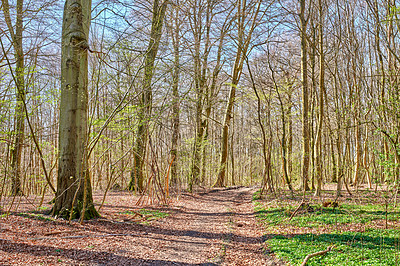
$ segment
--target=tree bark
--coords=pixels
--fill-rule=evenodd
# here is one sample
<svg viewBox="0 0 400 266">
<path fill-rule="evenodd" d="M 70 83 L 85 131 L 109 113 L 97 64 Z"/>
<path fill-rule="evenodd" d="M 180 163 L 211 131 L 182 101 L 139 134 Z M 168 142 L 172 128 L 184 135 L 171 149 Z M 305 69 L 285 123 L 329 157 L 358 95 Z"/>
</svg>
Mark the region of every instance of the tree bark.
<svg viewBox="0 0 400 266">
<path fill-rule="evenodd" d="M 55 203 L 52 210 L 52 215 L 59 217 L 76 219 L 75 218 L 89 219 L 99 216 L 93 205 L 92 191 L 88 168 L 88 153 L 87 149 L 88 135 L 88 118 L 88 60 L 87 55 L 88 47 L 88 39 L 91 17 L 91 1 L 71 0 L 66 0 L 64 8 L 62 35 L 61 83 L 60 123 L 59 128 L 59 165 L 57 183 L 57 189 Z"/>
<path fill-rule="evenodd" d="M 142 193 L 144 189 L 144 167 L 149 131 L 149 127 L 152 110 L 152 80 L 154 73 L 154 68 L 155 60 L 157 55 L 162 32 L 163 23 L 168 2 L 168 0 L 164 0 L 161 4 L 159 0 L 154 0 L 152 24 L 151 30 L 150 39 L 145 57 L 144 75 L 143 82 L 143 89 L 141 101 L 141 108 L 139 112 L 139 124 L 136 136 L 134 163 L 134 168 L 131 173 L 131 179 L 129 185 L 129 190 L 135 190 Z"/>
<path fill-rule="evenodd" d="M 317 136 L 316 143 L 316 149 L 317 157 L 316 155 L 317 173 L 317 183 L 315 192 L 315 196 L 320 196 L 322 188 L 323 173 L 322 172 L 322 139 L 324 115 L 324 104 L 325 84 L 324 86 L 325 78 L 324 80 L 325 74 L 324 56 L 323 35 L 323 9 L 322 0 L 318 0 L 319 12 L 319 54 L 320 52 L 319 60 L 320 68 L 319 85 L 320 89 L 319 94 L 319 116 Z"/>
<path fill-rule="evenodd" d="M 172 111 L 172 134 L 171 149 L 170 153 L 172 158 L 171 169 L 171 184 L 178 184 L 178 175 L 177 171 L 178 161 L 178 144 L 179 136 L 180 114 L 179 84 L 180 64 L 180 54 L 179 50 L 180 46 L 180 26 L 181 22 L 179 20 L 179 8 L 175 9 L 174 25 L 173 34 L 172 38 L 174 51 L 174 61 L 172 77 L 172 92 L 173 96 Z"/>
<path fill-rule="evenodd" d="M 307 78 L 307 41 L 306 36 L 307 22 L 305 16 L 305 0 L 300 0 L 300 19 L 301 27 L 300 31 L 301 43 L 301 73 L 303 104 L 302 102 L 303 108 L 302 112 L 303 124 L 303 157 L 302 180 L 302 186 L 304 193 L 309 189 L 308 185 L 309 173 L 310 142 L 309 125 L 309 94 Z"/>
<path fill-rule="evenodd" d="M 23 0 L 17 0 L 17 6 L 15 32 L 11 20 L 8 0 L 2 0 L 3 10 L 6 23 L 11 36 L 12 44 L 14 49 L 16 62 L 15 74 L 16 96 L 15 118 L 14 123 L 14 133 L 13 131 L 14 141 L 11 151 L 12 185 L 12 195 L 22 195 L 21 178 L 20 168 L 23 149 L 25 122 L 25 108 L 24 104 L 26 97 L 24 73 L 25 71 L 23 44 L 22 45 L 23 37 Z"/>
<path fill-rule="evenodd" d="M 196 2 L 196 6 L 194 8 L 196 13 L 193 17 L 193 31 L 195 44 L 194 59 L 194 69 L 196 98 L 196 134 L 194 146 L 189 184 L 189 191 L 191 191 L 194 184 L 204 182 L 204 176 L 201 175 L 203 162 L 205 162 L 204 152 L 205 150 L 205 139 L 207 123 L 207 118 L 203 118 L 204 105 L 206 104 L 207 96 L 209 92 L 209 88 L 206 83 L 206 77 L 208 65 L 208 58 L 210 51 L 211 42 L 210 39 L 210 35 L 213 6 L 213 1 L 206 1 L 207 3 L 205 17 L 206 20 L 205 25 L 204 48 L 202 56 L 200 50 L 203 33 L 203 19 L 202 21 L 204 7 Z"/>
<path fill-rule="evenodd" d="M 210 118 L 213 105 L 216 97 L 215 92 L 217 88 L 217 83 L 220 72 L 222 68 L 221 60 L 224 47 L 223 47 L 226 34 L 230 25 L 230 19 L 227 17 L 224 23 L 221 28 L 220 35 L 219 43 L 217 51 L 217 56 L 215 66 L 212 75 L 212 80 L 209 89 L 207 90 L 205 102 L 206 104 L 205 112 L 204 127 L 205 127 L 204 132 L 203 142 L 206 143 L 209 137 Z M 203 153 L 203 159 L 202 178 L 205 179 L 206 159 L 206 151 L 207 145 L 202 145 Z"/>
<path fill-rule="evenodd" d="M 247 57 L 248 49 L 252 38 L 252 34 L 257 24 L 257 19 L 260 9 L 261 1 L 258 2 L 253 14 L 247 14 L 248 10 L 246 8 L 246 1 L 238 0 L 237 5 L 238 33 L 237 46 L 238 44 L 235 61 L 232 71 L 232 79 L 230 87 L 230 91 L 225 113 L 223 125 L 221 152 L 221 156 L 218 176 L 214 186 L 219 187 L 225 186 L 225 179 L 227 164 L 229 130 L 230 122 L 233 116 L 233 108 L 236 96 L 236 91 L 242 72 L 244 61 Z M 249 30 L 245 36 L 246 16 L 252 16 L 252 23 Z"/>
</svg>

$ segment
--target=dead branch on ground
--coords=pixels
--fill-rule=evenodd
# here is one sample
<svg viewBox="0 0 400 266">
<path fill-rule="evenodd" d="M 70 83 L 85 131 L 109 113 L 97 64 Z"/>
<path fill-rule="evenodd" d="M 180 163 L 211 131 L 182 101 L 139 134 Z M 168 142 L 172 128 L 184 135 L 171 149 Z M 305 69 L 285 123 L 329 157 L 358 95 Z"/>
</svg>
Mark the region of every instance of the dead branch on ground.
<svg viewBox="0 0 400 266">
<path fill-rule="evenodd" d="M 307 255 L 301 265 L 302 266 L 306 266 L 307 262 L 312 258 L 318 256 L 324 255 L 329 252 L 333 249 L 335 245 L 331 245 L 333 246 L 329 246 L 326 250 L 317 252 L 310 254 Z"/>
</svg>

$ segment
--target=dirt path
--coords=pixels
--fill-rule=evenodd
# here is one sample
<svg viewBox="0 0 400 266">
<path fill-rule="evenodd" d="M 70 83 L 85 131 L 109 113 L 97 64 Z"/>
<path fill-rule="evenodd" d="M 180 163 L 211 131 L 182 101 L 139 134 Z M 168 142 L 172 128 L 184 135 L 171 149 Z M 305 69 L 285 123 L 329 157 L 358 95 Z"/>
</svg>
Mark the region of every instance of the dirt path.
<svg viewBox="0 0 400 266">
<path fill-rule="evenodd" d="M 271 257 L 264 255 L 262 240 L 262 230 L 255 221 L 251 196 L 254 190 L 242 187 L 233 189 L 218 189 L 198 194 L 185 194 L 168 210 L 173 214 L 169 217 L 147 224 L 138 224 L 110 219 L 91 221 L 81 226 L 77 223 L 69 225 L 62 221 L 31 221 L 24 224 L 20 216 L 6 225 L 0 218 L 0 265 L 18 264 L 43 265 L 280 265 Z M 129 208 L 130 202 L 121 197 L 119 206 L 115 206 L 114 202 L 110 202 L 110 209 L 116 209 L 123 210 Z M 63 233 L 46 237 L 46 232 L 59 232 Z"/>
<path fill-rule="evenodd" d="M 161 221 L 157 224 L 161 232 L 150 232 L 149 237 L 154 236 L 161 249 L 155 250 L 154 257 L 165 261 L 169 261 L 173 264 L 188 265 L 196 264 L 211 265 L 276 265 L 272 259 L 264 256 L 261 239 L 262 233 L 255 220 L 251 198 L 252 190 L 248 188 L 234 189 L 213 190 L 199 195 L 185 195 L 184 204 L 179 206 L 179 211 L 172 218 Z M 164 235 L 159 238 L 160 234 Z"/>
</svg>

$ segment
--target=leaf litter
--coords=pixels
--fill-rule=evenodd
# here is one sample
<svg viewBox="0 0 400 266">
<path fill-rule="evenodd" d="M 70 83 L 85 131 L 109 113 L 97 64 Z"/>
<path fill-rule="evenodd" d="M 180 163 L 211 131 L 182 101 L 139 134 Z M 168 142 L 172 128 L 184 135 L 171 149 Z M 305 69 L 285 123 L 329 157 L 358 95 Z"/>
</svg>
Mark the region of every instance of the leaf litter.
<svg viewBox="0 0 400 266">
<path fill-rule="evenodd" d="M 256 188 L 236 187 L 237 188 L 202 190 L 192 194 L 185 193 L 171 201 L 170 206 L 136 206 L 137 197 L 126 191 L 110 192 L 101 211 L 102 218 L 88 221 L 81 225 L 76 221 L 71 222 L 46 216 L 43 210 L 32 213 L 32 200 L 27 201 L 21 200 L 17 210 L 13 210 L 8 216 L 3 214 L 0 218 L 0 265 L 151 265 L 285 265 L 269 254 L 263 240 L 263 230 L 255 219 L 251 198 Z M 102 194 L 98 192 L 95 196 L 95 203 L 101 202 Z"/>
</svg>

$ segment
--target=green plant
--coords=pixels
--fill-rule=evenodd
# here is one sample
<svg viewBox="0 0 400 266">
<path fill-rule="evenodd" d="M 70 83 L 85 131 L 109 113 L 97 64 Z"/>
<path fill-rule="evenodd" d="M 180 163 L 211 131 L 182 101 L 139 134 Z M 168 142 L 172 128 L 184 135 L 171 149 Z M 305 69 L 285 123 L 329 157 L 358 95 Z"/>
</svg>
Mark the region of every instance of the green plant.
<svg viewBox="0 0 400 266">
<path fill-rule="evenodd" d="M 262 197 L 261 193 L 261 189 L 257 190 L 254 194 L 253 192 L 252 198 L 252 202 L 253 201 L 261 199 L 261 195 Z"/>
<path fill-rule="evenodd" d="M 316 206 L 313 212 L 299 212 L 289 221 L 288 219 L 294 211 L 296 207 L 277 208 L 269 207 L 264 208 L 261 204 L 255 206 L 256 215 L 260 221 L 269 226 L 276 226 L 285 223 L 302 227 L 318 227 L 326 225 L 356 223 L 367 224 L 372 221 L 385 219 L 386 213 L 384 206 L 376 205 L 369 205 L 341 204 L 339 208 L 324 207 Z M 398 211 L 388 212 L 388 220 L 395 221 L 400 214 Z"/>
<path fill-rule="evenodd" d="M 23 213 L 19 213 L 16 215 L 20 216 L 33 219 L 45 221 L 53 221 L 55 220 L 51 217 L 42 215 L 42 214 L 29 213 L 21 212 Z"/>
<path fill-rule="evenodd" d="M 400 233 L 396 230 L 377 230 L 373 229 L 365 232 L 354 232 L 332 233 L 316 235 L 317 234 L 300 234 L 291 236 L 273 235 L 268 236 L 267 244 L 274 253 L 280 258 L 288 261 L 292 264 L 297 265 L 302 262 L 307 255 L 318 251 L 325 250 L 328 246 L 335 245 L 334 249 L 325 255 L 311 259 L 307 265 L 399 265 L 400 261 L 399 241 Z"/>
<path fill-rule="evenodd" d="M 292 265 L 299 265 L 307 255 L 324 250 L 333 245 L 333 250 L 324 255 L 312 258 L 306 265 L 400 265 L 400 231 L 393 229 L 375 229 L 376 225 L 387 218 L 388 220 L 397 221 L 400 212 L 393 210 L 389 210 L 380 204 L 366 204 L 362 205 L 349 203 L 340 203 L 339 207 L 324 207 L 310 204 L 307 208 L 299 209 L 295 216 L 291 217 L 297 206 L 287 206 L 283 207 L 267 206 L 259 201 L 254 203 L 254 208 L 256 212 L 256 216 L 261 224 L 268 228 L 268 232 L 276 232 L 276 234 L 269 234 L 265 236 L 268 247 L 276 256 L 288 262 Z M 303 233 L 310 231 L 306 228 L 313 228 L 313 233 Z M 293 232 L 287 235 L 280 232 Z M 282 230 L 286 228 L 291 230 Z"/>
<path fill-rule="evenodd" d="M 155 220 L 164 218 L 170 215 L 169 213 L 160 211 L 160 210 L 141 209 L 136 213 L 135 211 L 130 211 L 120 212 L 120 214 L 137 215 L 135 214 L 139 213 L 145 217 L 147 221 L 151 220 Z"/>
</svg>

